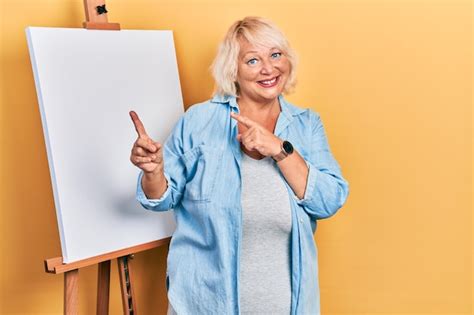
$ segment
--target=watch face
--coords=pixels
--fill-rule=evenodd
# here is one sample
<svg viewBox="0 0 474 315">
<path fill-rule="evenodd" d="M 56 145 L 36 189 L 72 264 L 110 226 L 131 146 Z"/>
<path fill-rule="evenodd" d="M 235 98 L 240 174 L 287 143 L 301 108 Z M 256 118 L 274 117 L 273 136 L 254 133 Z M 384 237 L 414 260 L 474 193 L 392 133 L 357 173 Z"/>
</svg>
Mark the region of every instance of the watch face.
<svg viewBox="0 0 474 315">
<path fill-rule="evenodd" d="M 287 141 L 284 141 L 283 144 L 283 148 L 287 153 L 288 154 L 294 153 L 293 152 L 293 147 L 291 143 Z"/>
</svg>

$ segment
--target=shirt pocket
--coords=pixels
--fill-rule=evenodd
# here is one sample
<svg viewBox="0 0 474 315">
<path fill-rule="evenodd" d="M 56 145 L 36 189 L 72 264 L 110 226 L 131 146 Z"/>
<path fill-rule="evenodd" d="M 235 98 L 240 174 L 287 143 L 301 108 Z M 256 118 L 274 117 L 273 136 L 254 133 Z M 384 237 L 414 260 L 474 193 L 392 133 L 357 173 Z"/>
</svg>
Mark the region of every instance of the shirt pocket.
<svg viewBox="0 0 474 315">
<path fill-rule="evenodd" d="M 222 151 L 205 144 L 202 144 L 184 153 L 183 159 L 186 169 L 186 183 L 183 195 L 183 198 L 193 201 L 210 202 L 212 198 L 218 173 L 220 168 L 220 158 L 222 155 Z"/>
</svg>

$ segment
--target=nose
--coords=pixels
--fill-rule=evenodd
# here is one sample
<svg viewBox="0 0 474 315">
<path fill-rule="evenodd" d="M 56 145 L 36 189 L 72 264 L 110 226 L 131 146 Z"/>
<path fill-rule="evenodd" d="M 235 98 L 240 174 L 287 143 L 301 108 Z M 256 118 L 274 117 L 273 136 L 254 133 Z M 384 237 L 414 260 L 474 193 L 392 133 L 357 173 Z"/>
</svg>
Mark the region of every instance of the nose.
<svg viewBox="0 0 474 315">
<path fill-rule="evenodd" d="M 274 67 L 272 61 L 267 59 L 263 59 L 262 62 L 261 74 L 271 74 L 273 73 L 273 69 Z"/>
</svg>

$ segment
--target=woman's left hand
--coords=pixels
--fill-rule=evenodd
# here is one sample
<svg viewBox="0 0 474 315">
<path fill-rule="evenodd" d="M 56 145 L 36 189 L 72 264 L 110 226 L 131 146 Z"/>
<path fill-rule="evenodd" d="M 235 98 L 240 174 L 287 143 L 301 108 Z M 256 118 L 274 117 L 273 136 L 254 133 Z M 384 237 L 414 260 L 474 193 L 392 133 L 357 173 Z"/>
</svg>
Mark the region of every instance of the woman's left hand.
<svg viewBox="0 0 474 315">
<path fill-rule="evenodd" d="M 249 151 L 257 150 L 261 154 L 265 156 L 274 156 L 281 152 L 281 146 L 282 140 L 276 136 L 267 129 L 256 122 L 244 116 L 231 112 L 231 117 L 235 119 L 242 124 L 248 128 L 245 132 L 237 135 L 237 140 L 241 142 L 245 147 Z"/>
</svg>

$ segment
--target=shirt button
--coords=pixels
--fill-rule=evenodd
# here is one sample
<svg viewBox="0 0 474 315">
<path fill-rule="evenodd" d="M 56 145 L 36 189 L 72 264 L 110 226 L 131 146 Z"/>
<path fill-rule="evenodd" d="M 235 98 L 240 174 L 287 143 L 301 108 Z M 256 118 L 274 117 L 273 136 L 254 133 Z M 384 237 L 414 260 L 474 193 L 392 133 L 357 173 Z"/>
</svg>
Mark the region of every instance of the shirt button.
<svg viewBox="0 0 474 315">
<path fill-rule="evenodd" d="M 300 223 L 303 223 L 303 219 L 301 217 L 300 219 Z"/>
</svg>

